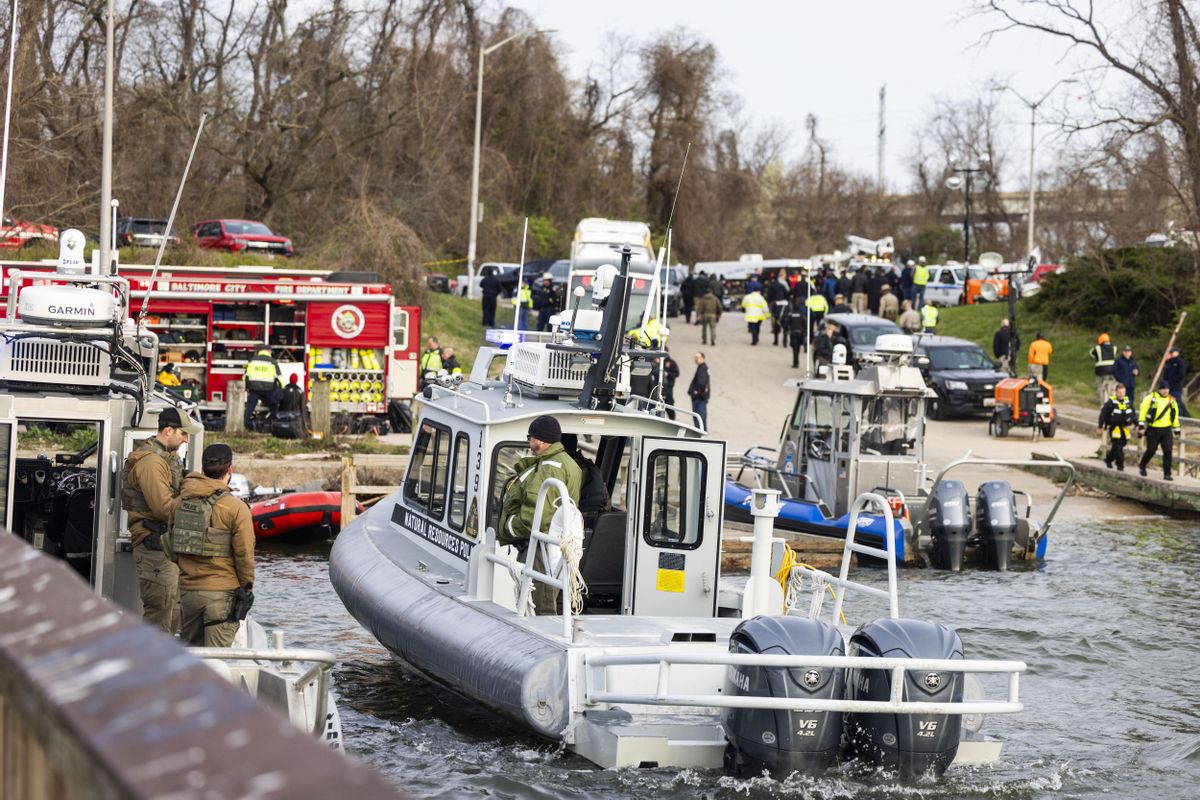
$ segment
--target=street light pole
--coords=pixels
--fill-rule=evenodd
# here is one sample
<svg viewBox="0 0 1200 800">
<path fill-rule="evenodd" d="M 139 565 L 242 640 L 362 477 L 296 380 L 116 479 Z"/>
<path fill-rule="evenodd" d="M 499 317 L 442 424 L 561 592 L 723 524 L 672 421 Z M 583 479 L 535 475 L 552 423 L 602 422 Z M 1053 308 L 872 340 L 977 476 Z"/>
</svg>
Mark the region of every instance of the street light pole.
<svg viewBox="0 0 1200 800">
<path fill-rule="evenodd" d="M 1059 80 L 1046 90 L 1042 96 L 1036 101 L 1030 101 L 1010 86 L 996 87 L 995 91 L 1008 90 L 1030 109 L 1029 193 L 1028 206 L 1027 257 L 1033 253 L 1035 238 L 1036 171 L 1035 166 L 1036 138 L 1036 118 L 1037 110 L 1050 96 L 1058 87 L 1064 84 L 1077 83 L 1076 79 L 1068 78 Z"/>
<path fill-rule="evenodd" d="M 484 59 L 486 55 L 515 40 L 532 34 L 550 32 L 536 29 L 526 29 L 510 36 L 490 46 L 480 48 L 477 69 L 477 87 L 475 111 L 474 140 L 468 249 L 467 258 L 468 281 L 467 296 L 472 299 L 475 295 L 474 277 L 477 248 L 477 230 L 479 214 L 479 191 L 481 144 L 481 129 Z"/>
<path fill-rule="evenodd" d="M 977 163 L 969 163 L 959 166 L 955 159 L 951 161 L 951 172 L 955 173 L 946 180 L 945 186 L 955 192 L 961 188 L 965 190 L 964 207 L 965 211 L 964 220 L 964 264 L 970 264 L 971 196 L 973 175 L 977 173 L 986 173 L 989 163 L 988 158 L 983 158 Z"/>
</svg>

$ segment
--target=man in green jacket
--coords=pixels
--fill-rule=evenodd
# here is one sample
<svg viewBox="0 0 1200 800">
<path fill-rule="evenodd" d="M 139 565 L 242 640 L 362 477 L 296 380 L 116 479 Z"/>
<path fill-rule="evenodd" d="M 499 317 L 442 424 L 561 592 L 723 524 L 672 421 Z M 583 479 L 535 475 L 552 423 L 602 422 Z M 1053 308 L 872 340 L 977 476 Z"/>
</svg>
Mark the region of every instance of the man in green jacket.
<svg viewBox="0 0 1200 800">
<path fill-rule="evenodd" d="M 545 480 L 555 477 L 563 482 L 573 503 L 578 505 L 582 483 L 582 472 L 576 463 L 565 451 L 561 443 L 562 433 L 558 420 L 544 414 L 533 420 L 528 428 L 528 442 L 532 454 L 518 460 L 514 466 L 514 473 L 506 483 L 501 506 L 500 523 L 497 539 L 499 544 L 517 546 L 523 559 L 530 542 L 530 537 L 538 494 Z M 533 597 L 538 614 L 555 614 L 558 590 L 536 580 L 533 585 Z M 543 533 L 547 530 L 553 514 L 561 504 L 561 499 L 554 490 L 549 490 L 541 522 Z M 546 571 L 539 552 L 534 564 L 536 570 Z"/>
</svg>

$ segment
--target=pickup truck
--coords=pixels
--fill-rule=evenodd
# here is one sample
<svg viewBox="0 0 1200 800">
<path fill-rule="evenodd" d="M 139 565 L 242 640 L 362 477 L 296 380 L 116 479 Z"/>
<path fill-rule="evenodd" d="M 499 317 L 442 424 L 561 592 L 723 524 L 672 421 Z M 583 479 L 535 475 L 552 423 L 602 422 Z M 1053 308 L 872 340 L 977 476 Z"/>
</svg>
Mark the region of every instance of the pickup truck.
<svg viewBox="0 0 1200 800">
<path fill-rule="evenodd" d="M 474 296 L 479 296 L 481 279 L 487 275 L 496 275 L 500 280 L 502 287 L 502 297 L 512 297 L 516 288 L 519 265 L 514 263 L 485 262 L 477 268 L 474 278 Z M 453 289 L 462 296 L 468 296 L 469 275 L 463 274 L 457 277 Z"/>
</svg>

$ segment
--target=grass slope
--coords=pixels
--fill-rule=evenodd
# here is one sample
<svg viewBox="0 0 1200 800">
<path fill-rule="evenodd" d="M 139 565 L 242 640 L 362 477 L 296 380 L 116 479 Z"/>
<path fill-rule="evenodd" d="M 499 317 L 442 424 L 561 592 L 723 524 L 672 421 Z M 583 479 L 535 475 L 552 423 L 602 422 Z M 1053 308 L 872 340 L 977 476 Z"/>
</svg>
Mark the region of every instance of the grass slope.
<svg viewBox="0 0 1200 800">
<path fill-rule="evenodd" d="M 438 337 L 441 346 L 452 346 L 464 374 L 468 374 L 474 362 L 478 348 L 484 343 L 484 329 L 481 323 L 481 301 L 453 295 L 429 292 L 422 306 L 422 351 L 424 347 L 424 340 L 431 335 Z M 498 304 L 497 317 L 498 326 L 511 328 L 513 320 L 513 307 L 510 301 L 501 300 Z"/>
<path fill-rule="evenodd" d="M 1019 301 L 1017 305 L 1017 323 L 1021 344 L 1018 356 L 1017 375 L 1027 374 L 1028 347 L 1037 332 L 1041 331 L 1053 347 L 1048 381 L 1054 389 L 1057 399 L 1090 407 L 1097 405 L 1094 380 L 1094 365 L 1088 354 L 1099 332 L 1030 312 L 1027 302 Z M 1007 310 L 1007 303 L 990 303 L 941 309 L 941 319 L 938 334 L 958 337 L 976 342 L 990 355 L 992 338 Z M 1118 352 L 1126 343 L 1132 346 L 1141 371 L 1137 386 L 1138 398 L 1149 385 L 1166 342 L 1134 337 L 1114 335 L 1113 340 Z"/>
</svg>

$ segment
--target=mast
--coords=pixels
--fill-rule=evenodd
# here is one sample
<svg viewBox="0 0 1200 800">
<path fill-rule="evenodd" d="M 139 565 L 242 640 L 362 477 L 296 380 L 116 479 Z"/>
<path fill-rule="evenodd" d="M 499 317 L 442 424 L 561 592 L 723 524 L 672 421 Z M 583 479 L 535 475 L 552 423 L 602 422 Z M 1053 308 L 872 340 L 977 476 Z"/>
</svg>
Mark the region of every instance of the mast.
<svg viewBox="0 0 1200 800">
<path fill-rule="evenodd" d="M 585 380 L 579 399 L 579 406 L 584 409 L 610 410 L 614 405 L 616 388 L 627 303 L 627 281 L 632 249 L 627 245 L 622 247 L 619 274 L 616 278 L 604 303 L 605 312 L 601 329 L 599 354 Z"/>
<path fill-rule="evenodd" d="M 112 226 L 110 213 L 112 197 L 112 122 L 114 63 L 114 0 L 107 0 L 105 64 L 104 103 L 102 129 L 102 157 L 99 258 L 98 270 L 100 275 L 108 275 L 111 271 L 111 242 Z"/>
</svg>

